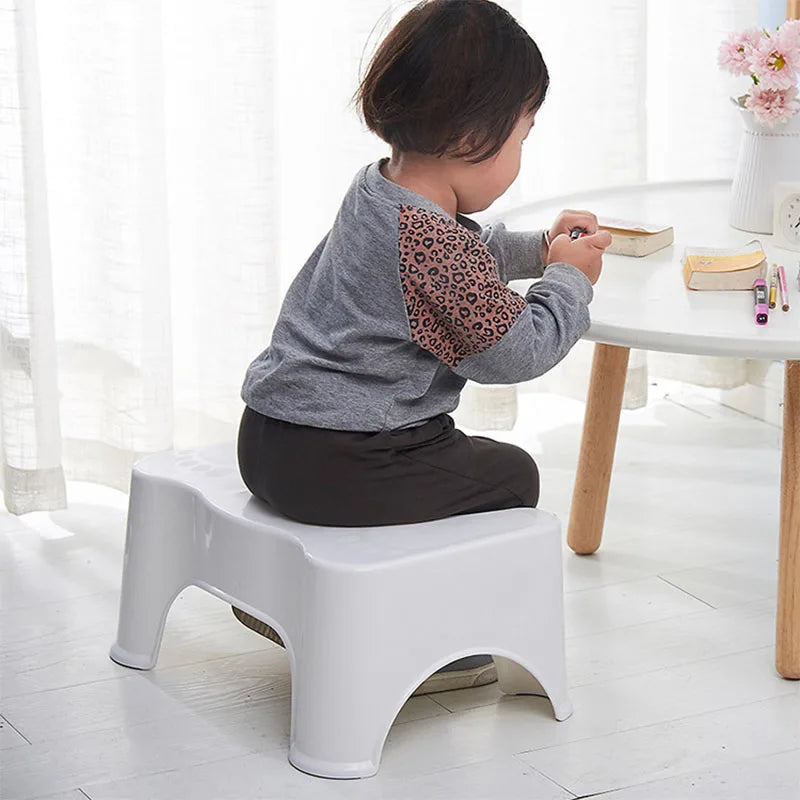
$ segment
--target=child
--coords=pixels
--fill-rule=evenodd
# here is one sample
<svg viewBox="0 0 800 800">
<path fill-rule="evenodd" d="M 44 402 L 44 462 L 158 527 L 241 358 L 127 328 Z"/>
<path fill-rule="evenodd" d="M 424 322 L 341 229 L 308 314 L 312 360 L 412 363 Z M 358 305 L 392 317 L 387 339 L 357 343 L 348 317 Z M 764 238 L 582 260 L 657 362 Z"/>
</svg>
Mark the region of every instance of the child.
<svg viewBox="0 0 800 800">
<path fill-rule="evenodd" d="M 318 525 L 367 526 L 420 522 L 458 514 L 537 505 L 540 478 L 534 460 L 522 448 L 458 432 L 451 417 L 467 379 L 484 383 L 518 383 L 541 375 L 562 359 L 589 326 L 588 307 L 610 237 L 588 211 L 563 211 L 548 232 L 509 232 L 502 223 L 484 228 L 462 214 L 484 210 L 517 178 L 522 147 L 548 89 L 548 72 L 536 44 L 506 11 L 488 0 L 425 0 L 406 13 L 378 47 L 356 96 L 367 126 L 392 147 L 392 155 L 358 170 L 331 228 L 296 277 L 285 298 L 268 348 L 249 365 L 241 394 L 246 405 L 239 432 L 238 455 L 241 474 L 250 491 L 289 518 Z M 458 661 L 428 679 L 418 693 L 483 683 L 495 679 L 491 658 L 478 656 Z M 276 632 L 235 608 L 238 619 L 280 643 Z M 523 297 L 505 286 L 510 279 L 540 278 Z M 590 235 L 573 240 L 568 233 L 578 226 Z"/>
</svg>

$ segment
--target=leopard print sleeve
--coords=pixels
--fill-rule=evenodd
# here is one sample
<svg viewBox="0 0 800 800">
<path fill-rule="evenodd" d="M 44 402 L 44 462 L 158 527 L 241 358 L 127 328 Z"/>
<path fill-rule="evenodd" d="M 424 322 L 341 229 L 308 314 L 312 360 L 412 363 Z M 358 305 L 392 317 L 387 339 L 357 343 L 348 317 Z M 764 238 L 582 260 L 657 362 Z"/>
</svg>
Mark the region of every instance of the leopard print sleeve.
<svg viewBox="0 0 800 800">
<path fill-rule="evenodd" d="M 477 234 L 440 214 L 409 205 L 400 205 L 399 210 L 399 272 L 412 340 L 453 369 L 466 357 L 483 352 L 499 342 L 527 307 L 526 300 L 505 285 L 500 279 L 493 255 Z"/>
</svg>

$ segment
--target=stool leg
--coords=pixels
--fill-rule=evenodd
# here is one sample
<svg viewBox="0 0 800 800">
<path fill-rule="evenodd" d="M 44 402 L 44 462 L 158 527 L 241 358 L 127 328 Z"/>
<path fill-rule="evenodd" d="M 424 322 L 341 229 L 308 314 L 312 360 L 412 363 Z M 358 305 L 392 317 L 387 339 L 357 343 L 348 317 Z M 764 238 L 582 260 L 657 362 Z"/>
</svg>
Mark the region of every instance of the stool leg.
<svg viewBox="0 0 800 800">
<path fill-rule="evenodd" d="M 191 494 L 172 484 L 137 474 L 134 469 L 131 484 L 117 638 L 109 653 L 112 660 L 124 666 L 140 669 L 151 669 L 156 663 L 168 611 L 177 594 L 190 583 L 192 559 L 191 547 L 194 509 Z"/>
<path fill-rule="evenodd" d="M 535 558 L 539 572 L 535 581 L 525 580 L 516 588 L 514 609 L 495 624 L 507 649 L 503 656 L 494 655 L 500 690 L 507 694 L 529 694 L 545 696 L 550 700 L 555 718 L 560 721 L 568 718 L 573 712 L 567 689 L 564 618 L 562 551 L 560 531 L 556 529 L 545 539 L 541 538 L 529 555 L 532 564 Z"/>
<path fill-rule="evenodd" d="M 528 620 L 518 620 L 515 626 L 517 630 L 531 630 L 519 644 L 517 650 L 508 657 L 493 656 L 497 668 L 499 689 L 506 694 L 529 694 L 545 696 L 550 700 L 555 718 L 560 721 L 567 719 L 574 712 L 568 695 L 563 617 L 563 593 L 559 552 L 551 554 L 553 563 L 549 575 L 552 585 L 546 596 L 550 598 L 547 615 L 535 614 L 536 598 L 528 602 L 527 607 L 535 610 Z M 525 607 L 524 600 L 520 604 Z"/>
<path fill-rule="evenodd" d="M 537 677 L 518 663 L 510 659 L 498 656 L 493 656 L 497 668 L 498 678 L 498 684 L 501 691 L 507 694 L 527 694 L 545 696 L 550 700 L 556 720 L 563 721 L 573 714 L 573 708 L 568 696 L 565 671 L 562 664 L 555 664 L 549 669 L 537 669 Z"/>
<path fill-rule="evenodd" d="M 353 663 L 350 659 L 336 658 L 345 651 L 339 649 L 323 659 L 309 654 L 300 654 L 292 670 L 292 715 L 289 760 L 298 770 L 317 776 L 331 778 L 358 778 L 369 777 L 377 773 L 385 738 L 398 710 L 396 704 L 404 698 L 407 684 L 401 685 L 383 670 L 370 668 L 371 664 Z"/>
</svg>

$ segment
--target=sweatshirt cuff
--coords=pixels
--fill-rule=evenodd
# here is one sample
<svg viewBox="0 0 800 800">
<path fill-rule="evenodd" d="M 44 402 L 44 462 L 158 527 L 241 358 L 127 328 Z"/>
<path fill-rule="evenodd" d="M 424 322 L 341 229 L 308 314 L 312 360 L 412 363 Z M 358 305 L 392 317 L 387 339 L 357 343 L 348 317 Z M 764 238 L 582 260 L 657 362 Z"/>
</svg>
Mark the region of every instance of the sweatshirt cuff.
<svg viewBox="0 0 800 800">
<path fill-rule="evenodd" d="M 508 231 L 504 223 L 500 222 L 484 228 L 482 238 L 497 262 L 501 280 L 505 283 L 514 280 L 537 278 L 543 276 L 543 230 L 527 231 Z"/>
<path fill-rule="evenodd" d="M 584 273 L 576 267 L 566 262 L 556 262 L 549 265 L 544 271 L 543 278 L 567 285 L 575 292 L 579 300 L 588 305 L 592 301 L 594 292 L 592 284 Z"/>
</svg>

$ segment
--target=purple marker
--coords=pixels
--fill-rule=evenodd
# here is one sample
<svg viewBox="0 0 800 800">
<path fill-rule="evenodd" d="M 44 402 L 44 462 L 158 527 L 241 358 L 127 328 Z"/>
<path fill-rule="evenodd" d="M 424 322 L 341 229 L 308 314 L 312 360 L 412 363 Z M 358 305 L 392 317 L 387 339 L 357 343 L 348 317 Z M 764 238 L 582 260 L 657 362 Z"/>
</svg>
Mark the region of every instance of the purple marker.
<svg viewBox="0 0 800 800">
<path fill-rule="evenodd" d="M 754 304 L 755 322 L 759 325 L 765 325 L 768 321 L 768 293 L 766 281 L 762 278 L 758 278 L 753 282 L 754 300 Z"/>
</svg>

